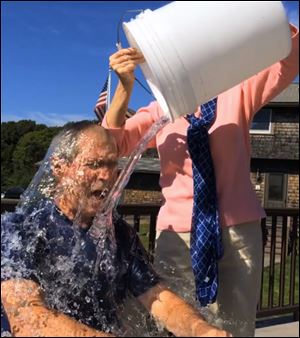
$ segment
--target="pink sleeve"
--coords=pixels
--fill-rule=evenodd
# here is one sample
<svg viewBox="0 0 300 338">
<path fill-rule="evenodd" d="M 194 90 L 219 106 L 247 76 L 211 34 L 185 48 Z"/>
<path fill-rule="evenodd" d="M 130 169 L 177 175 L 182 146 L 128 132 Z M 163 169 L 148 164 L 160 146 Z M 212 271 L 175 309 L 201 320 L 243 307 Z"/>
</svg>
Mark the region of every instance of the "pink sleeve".
<svg viewBox="0 0 300 338">
<path fill-rule="evenodd" d="M 294 26 L 290 25 L 292 37 L 292 49 L 290 55 L 286 58 L 266 69 L 242 83 L 241 86 L 244 101 L 246 116 L 249 122 L 250 122 L 257 111 L 269 102 L 288 86 L 295 78 L 299 71 L 299 66 L 298 62 L 299 56 L 299 30 Z"/>
<path fill-rule="evenodd" d="M 149 106 L 139 109 L 135 115 L 128 119 L 126 121 L 122 127 L 118 128 L 112 128 L 108 126 L 107 121 L 105 116 L 101 125 L 112 133 L 116 140 L 118 146 L 119 156 L 128 156 L 136 146 L 140 139 L 144 136 L 147 131 L 152 125 L 160 116 L 161 112 L 157 102 L 151 102 Z M 148 148 L 156 147 L 155 137 L 148 143 Z"/>
</svg>

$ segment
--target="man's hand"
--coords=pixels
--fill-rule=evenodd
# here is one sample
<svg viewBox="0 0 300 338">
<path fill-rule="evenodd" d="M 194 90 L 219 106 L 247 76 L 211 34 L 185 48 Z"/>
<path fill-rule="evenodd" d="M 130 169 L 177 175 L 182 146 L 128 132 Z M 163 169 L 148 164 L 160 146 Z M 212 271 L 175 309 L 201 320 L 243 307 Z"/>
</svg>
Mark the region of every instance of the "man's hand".
<svg viewBox="0 0 300 338">
<path fill-rule="evenodd" d="M 129 48 L 125 49 L 121 49 L 110 57 L 110 66 L 115 72 L 118 76 L 121 82 L 125 89 L 131 89 L 134 83 L 135 78 L 134 75 L 134 71 L 137 65 L 145 62 L 143 55 L 134 48 Z"/>
<path fill-rule="evenodd" d="M 231 334 L 223 330 L 221 330 L 207 323 L 199 313 L 174 293 L 169 290 L 162 284 L 158 284 L 139 297 L 139 300 L 155 318 L 159 322 L 167 329 L 177 336 L 184 337 L 231 337 Z"/>
</svg>

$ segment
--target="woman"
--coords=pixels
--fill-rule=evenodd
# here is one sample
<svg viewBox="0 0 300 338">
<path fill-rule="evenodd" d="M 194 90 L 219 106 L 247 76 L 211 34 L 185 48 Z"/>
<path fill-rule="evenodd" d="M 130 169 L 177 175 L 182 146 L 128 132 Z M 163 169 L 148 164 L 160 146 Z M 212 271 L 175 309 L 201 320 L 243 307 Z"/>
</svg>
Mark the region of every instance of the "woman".
<svg viewBox="0 0 300 338">
<path fill-rule="evenodd" d="M 254 336 L 256 309 L 260 288 L 262 257 L 262 239 L 260 220 L 266 216 L 253 190 L 250 178 L 250 161 L 251 155 L 249 131 L 254 115 L 291 83 L 298 73 L 299 43 L 298 29 L 291 24 L 292 50 L 289 56 L 245 81 L 218 96 L 215 120 L 209 130 L 209 140 L 215 173 L 219 213 L 224 251 L 224 256 L 219 262 L 219 291 L 216 302 L 210 306 L 220 325 L 235 336 Z M 170 274 L 170 265 L 175 272 L 171 277 L 178 276 L 177 283 L 185 279 L 193 281 L 189 249 L 193 200 L 193 185 L 192 164 L 187 145 L 187 131 L 189 123 L 183 116 L 163 128 L 150 143 L 148 147 L 157 147 L 161 165 L 160 183 L 164 200 L 157 219 L 157 243 L 155 260 L 157 264 L 168 268 L 160 270 Z M 135 116 L 125 121 L 125 116 L 134 84 L 134 70 L 138 64 L 144 62 L 143 56 L 133 48 L 127 48 L 119 51 L 110 57 L 110 65 L 119 77 L 119 83 L 110 107 L 102 124 L 111 130 L 117 141 L 120 156 L 128 155 L 149 128 L 163 113 L 157 102 L 153 102 L 147 107 L 140 109 Z M 184 288 L 180 283 L 180 291 L 190 290 L 190 284 Z M 195 115 L 201 115 L 200 109 Z"/>
</svg>

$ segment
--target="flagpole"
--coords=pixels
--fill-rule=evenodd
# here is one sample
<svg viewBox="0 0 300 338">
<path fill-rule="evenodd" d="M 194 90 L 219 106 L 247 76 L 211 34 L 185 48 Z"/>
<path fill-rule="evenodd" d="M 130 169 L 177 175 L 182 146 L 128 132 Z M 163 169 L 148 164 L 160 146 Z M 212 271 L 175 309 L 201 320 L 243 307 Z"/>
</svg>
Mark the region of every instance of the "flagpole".
<svg viewBox="0 0 300 338">
<path fill-rule="evenodd" d="M 108 81 L 107 94 L 107 111 L 110 107 L 111 99 L 111 76 L 112 70 L 110 66 L 109 69 Z"/>
</svg>

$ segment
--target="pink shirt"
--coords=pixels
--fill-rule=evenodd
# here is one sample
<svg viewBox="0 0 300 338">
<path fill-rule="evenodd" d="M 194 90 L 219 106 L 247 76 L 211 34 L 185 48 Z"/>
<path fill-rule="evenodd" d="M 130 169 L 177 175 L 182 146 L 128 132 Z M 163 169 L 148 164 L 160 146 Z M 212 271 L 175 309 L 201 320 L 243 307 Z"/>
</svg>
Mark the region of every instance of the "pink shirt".
<svg viewBox="0 0 300 338">
<path fill-rule="evenodd" d="M 266 215 L 253 189 L 250 178 L 250 164 L 251 152 L 249 130 L 254 114 L 276 96 L 293 81 L 298 72 L 299 38 L 298 30 L 292 26 L 292 52 L 288 57 L 231 89 L 219 95 L 217 104 L 216 119 L 209 131 L 210 145 L 215 171 L 218 198 L 220 221 L 222 226 L 231 226 L 260 219 Z M 191 221 L 193 201 L 193 188 L 192 165 L 187 146 L 187 129 L 189 125 L 185 117 L 181 117 L 165 126 L 151 142 L 148 147 L 157 147 L 160 159 L 161 166 L 160 185 L 162 189 L 163 201 L 157 220 L 157 229 L 181 232 L 189 232 L 191 228 Z M 129 155 L 146 131 L 163 113 L 157 102 L 152 102 L 149 106 L 141 109 L 120 128 L 109 128 L 105 119 L 103 125 L 111 130 L 117 141 L 120 156 Z"/>
</svg>

